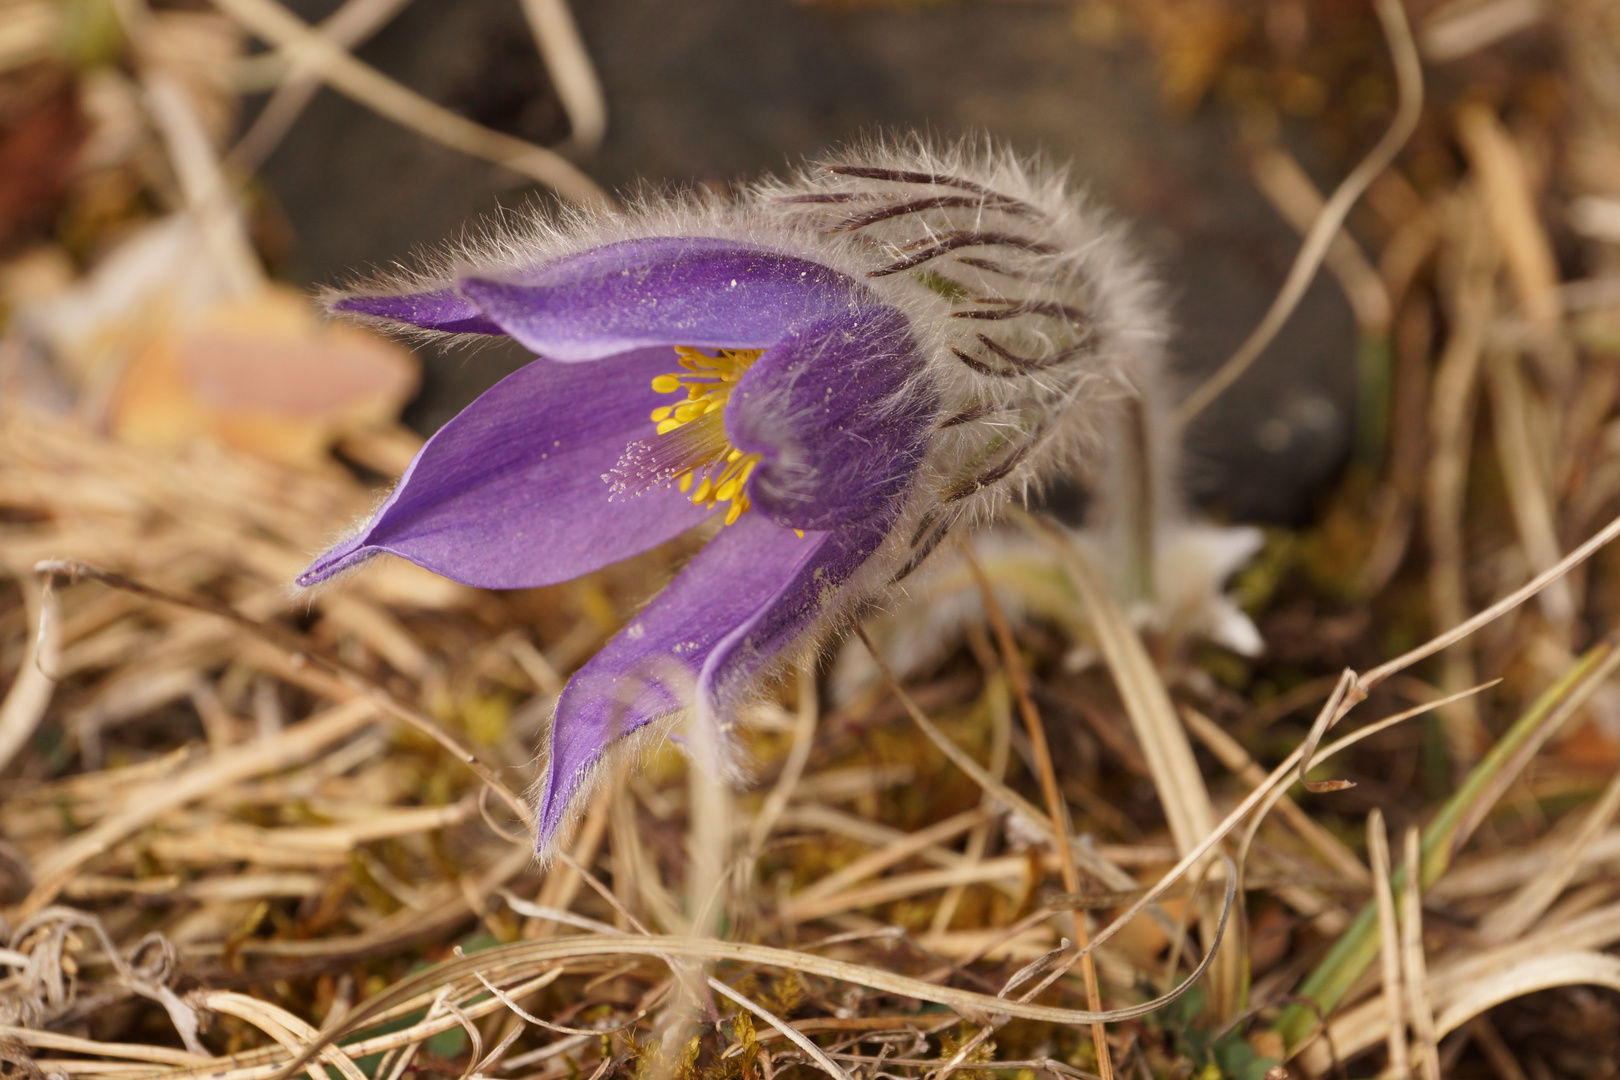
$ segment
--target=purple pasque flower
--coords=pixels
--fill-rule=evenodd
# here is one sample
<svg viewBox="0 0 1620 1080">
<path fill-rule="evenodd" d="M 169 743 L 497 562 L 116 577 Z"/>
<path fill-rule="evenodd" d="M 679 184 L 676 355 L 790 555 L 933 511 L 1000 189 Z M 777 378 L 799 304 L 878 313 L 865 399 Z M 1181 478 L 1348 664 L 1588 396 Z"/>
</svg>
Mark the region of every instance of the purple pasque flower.
<svg viewBox="0 0 1620 1080">
<path fill-rule="evenodd" d="M 400 556 L 463 583 L 500 589 L 564 582 L 703 526 L 712 537 L 672 582 L 572 678 L 558 702 L 536 795 L 539 850 L 548 850 L 611 754 L 692 708 L 705 745 L 724 754 L 736 713 L 767 677 L 894 592 L 955 527 L 990 518 L 1002 501 L 1057 471 L 1092 463 L 1112 409 L 1159 360 L 1162 324 L 1151 285 L 1113 226 L 1072 197 L 1059 177 L 1040 174 L 1008 155 L 965 145 L 938 154 L 921 145 L 862 147 L 786 181 L 758 185 L 735 197 L 651 196 L 627 210 L 536 223 L 404 279 L 370 283 L 332 298 L 333 310 L 370 321 L 442 334 L 509 335 L 540 358 L 492 388 L 427 441 L 391 495 L 359 533 L 320 556 L 298 581 L 311 586 L 382 552 Z"/>
</svg>

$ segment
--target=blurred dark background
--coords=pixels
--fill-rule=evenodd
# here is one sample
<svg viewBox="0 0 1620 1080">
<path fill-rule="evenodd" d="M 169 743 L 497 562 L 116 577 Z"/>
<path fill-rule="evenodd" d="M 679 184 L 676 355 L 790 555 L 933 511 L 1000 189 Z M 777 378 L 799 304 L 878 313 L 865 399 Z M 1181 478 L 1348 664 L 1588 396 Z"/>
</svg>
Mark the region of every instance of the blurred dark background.
<svg viewBox="0 0 1620 1080">
<path fill-rule="evenodd" d="M 985 131 L 1021 151 L 1072 165 L 1075 180 L 1136 224 L 1137 234 L 1167 283 L 1174 310 L 1174 356 L 1187 386 L 1218 365 L 1257 322 L 1290 266 L 1299 238 L 1258 194 L 1238 155 L 1232 113 L 1215 107 L 1167 108 L 1160 72 L 1136 36 L 1084 24 L 1071 4 L 997 3 L 843 8 L 770 0 L 588 0 L 573 8 L 605 92 L 609 129 L 603 146 L 577 163 L 610 191 L 643 180 L 664 184 L 722 184 L 786 166 L 865 131 L 919 128 L 943 137 Z M 325 89 L 261 171 L 297 241 L 280 272 L 298 284 L 328 283 L 450 238 L 501 209 L 545 198 L 515 174 L 432 143 Z M 1351 440 L 1356 329 L 1349 306 L 1325 275 L 1257 366 L 1194 424 L 1187 455 L 1187 486 L 1197 501 L 1233 519 L 1297 523 L 1346 459 Z M 549 145 L 567 137 L 568 125 L 517 0 L 415 0 L 356 55 L 441 104 L 496 129 Z M 520 349 L 495 347 L 428 355 L 426 386 L 406 418 L 428 432 L 526 358 Z M 1326 190 L 1338 179 L 1313 138 L 1296 135 L 1289 145 Z M 336 0 L 300 0 L 291 6 L 312 23 L 332 13 Z"/>
</svg>

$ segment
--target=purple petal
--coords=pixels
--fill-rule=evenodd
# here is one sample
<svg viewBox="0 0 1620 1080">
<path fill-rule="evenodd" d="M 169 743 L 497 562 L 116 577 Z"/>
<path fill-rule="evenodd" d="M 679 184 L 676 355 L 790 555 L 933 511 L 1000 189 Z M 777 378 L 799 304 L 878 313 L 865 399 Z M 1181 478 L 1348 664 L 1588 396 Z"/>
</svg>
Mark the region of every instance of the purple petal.
<svg viewBox="0 0 1620 1080">
<path fill-rule="evenodd" d="M 350 313 L 452 333 L 505 334 L 501 327 L 481 314 L 471 301 L 448 288 L 423 293 L 387 295 L 361 295 L 346 297 L 331 304 L 333 311 Z"/>
<path fill-rule="evenodd" d="M 863 526 L 821 534 L 826 538 L 812 563 L 805 565 L 747 621 L 736 628 L 710 652 L 699 677 L 699 700 L 717 720 L 724 721 L 750 694 L 762 672 L 780 658 L 827 609 L 833 598 L 833 591 L 843 586 L 883 540 L 894 514 L 885 512 Z"/>
<path fill-rule="evenodd" d="M 696 700 L 701 686 L 708 711 L 726 711 L 745 694 L 747 681 L 811 624 L 832 590 L 845 581 L 876 544 L 856 542 L 839 533 L 808 533 L 803 537 L 750 512 L 718 534 L 654 601 L 573 677 L 559 700 L 553 724 L 549 762 L 538 803 L 538 847 L 545 850 L 555 839 L 587 777 L 613 744 Z"/>
<path fill-rule="evenodd" d="M 726 428 L 735 447 L 763 457 L 750 482 L 749 498 L 779 524 L 802 529 L 838 528 L 872 519 L 900 497 L 921 462 L 935 406 L 934 396 L 915 377 L 922 363 L 902 315 L 893 309 L 874 305 L 793 330 L 751 366 L 734 391 L 726 412 Z"/>
<path fill-rule="evenodd" d="M 298 580 L 309 586 L 380 552 L 393 553 L 461 583 L 490 588 L 527 587 L 564 581 L 649 549 L 696 525 L 708 514 L 671 487 L 611 499 L 604 479 L 629 441 L 650 430 L 649 412 L 660 400 L 650 387 L 652 376 L 670 370 L 671 350 L 662 347 L 630 354 L 608 364 L 578 367 L 537 360 L 497 384 L 435 434 L 418 454 L 393 493 L 360 534 L 321 556 Z"/>
<path fill-rule="evenodd" d="M 631 349 L 663 344 L 716 348 L 766 348 L 793 329 L 874 301 L 861 284 L 819 263 L 727 240 L 700 237 L 633 240 L 609 245 L 524 273 L 520 281 L 465 278 L 457 290 L 502 329 L 535 353 L 564 362 L 594 360 Z"/>
</svg>

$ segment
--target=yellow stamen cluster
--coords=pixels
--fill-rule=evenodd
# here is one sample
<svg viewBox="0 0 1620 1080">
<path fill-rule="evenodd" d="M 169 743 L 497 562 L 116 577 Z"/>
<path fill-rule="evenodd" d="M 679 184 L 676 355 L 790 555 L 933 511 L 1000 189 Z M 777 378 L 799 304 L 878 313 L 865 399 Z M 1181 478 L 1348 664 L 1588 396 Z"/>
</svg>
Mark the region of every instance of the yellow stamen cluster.
<svg viewBox="0 0 1620 1080">
<path fill-rule="evenodd" d="M 724 522 L 730 526 L 750 507 L 745 485 L 760 457 L 756 454 L 746 454 L 731 445 L 724 432 L 723 411 L 734 386 L 763 350 L 720 350 L 714 357 L 690 347 L 676 347 L 677 362 L 684 371 L 656 376 L 650 386 L 660 394 L 685 392 L 686 398 L 677 404 L 654 409 L 650 415 L 660 436 L 681 430 L 692 451 L 686 456 L 691 465 L 673 477 L 682 492 L 690 492 L 693 504 L 712 507 L 721 502 L 730 502 Z"/>
</svg>

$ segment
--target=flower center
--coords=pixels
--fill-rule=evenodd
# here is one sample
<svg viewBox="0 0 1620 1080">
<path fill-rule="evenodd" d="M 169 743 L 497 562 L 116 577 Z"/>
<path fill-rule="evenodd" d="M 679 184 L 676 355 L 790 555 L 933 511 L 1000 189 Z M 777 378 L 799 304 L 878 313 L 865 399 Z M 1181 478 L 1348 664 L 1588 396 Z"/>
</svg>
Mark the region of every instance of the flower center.
<svg viewBox="0 0 1620 1080">
<path fill-rule="evenodd" d="M 651 384 L 653 390 L 664 395 L 685 392 L 686 399 L 675 405 L 655 408 L 650 415 L 659 437 L 674 436 L 679 439 L 680 463 L 690 465 L 673 478 L 682 492 L 690 491 L 693 504 L 712 507 L 721 502 L 730 502 L 724 524 L 731 525 L 750 507 L 745 485 L 760 456 L 744 453 L 731 445 L 724 429 L 723 412 L 734 386 L 764 350 L 720 350 L 712 357 L 692 347 L 676 346 L 677 362 L 684 371 L 656 376 Z"/>
<path fill-rule="evenodd" d="M 693 347 L 675 347 L 680 371 L 654 377 L 650 387 L 659 394 L 685 394 L 684 400 L 654 409 L 649 418 L 657 425 L 655 436 L 631 443 L 609 479 L 616 494 L 625 491 L 639 492 L 673 482 L 697 505 L 710 507 L 729 502 L 724 524 L 733 524 L 751 505 L 744 487 L 761 455 L 745 454 L 730 443 L 723 426 L 724 408 L 735 385 L 764 350 L 719 350 L 713 357 Z"/>
</svg>

